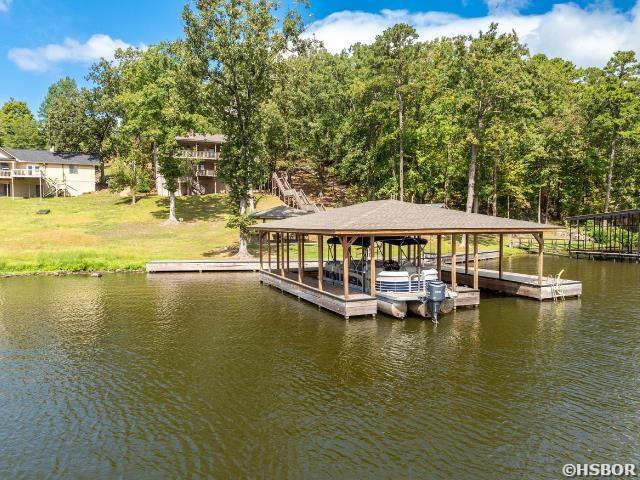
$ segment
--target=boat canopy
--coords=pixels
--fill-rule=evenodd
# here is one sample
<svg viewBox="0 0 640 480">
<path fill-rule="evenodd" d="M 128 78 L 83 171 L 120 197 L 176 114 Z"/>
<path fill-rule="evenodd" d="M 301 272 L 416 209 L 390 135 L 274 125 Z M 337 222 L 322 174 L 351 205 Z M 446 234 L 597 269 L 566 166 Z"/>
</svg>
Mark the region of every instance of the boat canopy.
<svg viewBox="0 0 640 480">
<path fill-rule="evenodd" d="M 425 239 L 417 237 L 403 236 L 376 236 L 374 241 L 398 246 L 417 245 L 425 245 L 429 242 Z M 359 237 L 353 242 L 352 246 L 356 246 L 366 248 L 370 246 L 370 238 L 365 236 Z M 329 238 L 326 242 L 330 245 L 340 245 L 340 238 L 335 236 Z M 351 240 L 350 236 L 347 240 Z"/>
</svg>

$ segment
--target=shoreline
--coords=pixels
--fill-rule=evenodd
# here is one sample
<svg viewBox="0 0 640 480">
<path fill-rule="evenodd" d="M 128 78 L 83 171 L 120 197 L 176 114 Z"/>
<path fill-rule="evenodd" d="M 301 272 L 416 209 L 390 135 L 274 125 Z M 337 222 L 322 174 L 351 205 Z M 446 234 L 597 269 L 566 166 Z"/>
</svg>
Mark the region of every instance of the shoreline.
<svg viewBox="0 0 640 480">
<path fill-rule="evenodd" d="M 122 268 L 108 269 L 68 270 L 54 270 L 50 271 L 34 270 L 28 270 L 12 272 L 0 272 L 0 279 L 5 279 L 34 276 L 50 276 L 54 277 L 75 276 L 90 276 L 98 277 L 102 275 L 140 273 L 148 273 L 147 268 L 132 268 L 120 267 Z M 197 259 L 183 260 L 183 262 L 233 262 L 238 260 L 231 257 L 223 257 L 216 259 L 209 258 L 205 259 Z M 513 252 L 505 253 L 505 258 L 524 255 L 529 255 L 532 253 L 525 251 Z M 545 255 L 556 256 L 569 256 L 565 253 L 555 252 L 545 252 Z M 150 260 L 146 263 L 153 262 L 157 262 L 157 260 Z M 255 261 L 258 261 L 257 256 Z"/>
</svg>

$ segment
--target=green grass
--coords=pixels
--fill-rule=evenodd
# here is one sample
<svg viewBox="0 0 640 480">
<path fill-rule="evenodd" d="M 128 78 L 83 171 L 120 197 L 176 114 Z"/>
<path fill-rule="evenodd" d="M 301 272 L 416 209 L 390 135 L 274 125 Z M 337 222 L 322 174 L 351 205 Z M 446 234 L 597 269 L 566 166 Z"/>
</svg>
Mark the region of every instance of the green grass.
<svg viewBox="0 0 640 480">
<path fill-rule="evenodd" d="M 238 241 L 238 232 L 225 227 L 230 211 L 226 195 L 216 195 L 182 197 L 177 199 L 177 217 L 183 220 L 179 225 L 171 226 L 162 225 L 168 215 L 168 199 L 150 195 L 141 197 L 136 205 L 131 205 L 129 198 L 124 199 L 106 191 L 74 198 L 42 199 L 15 199 L 0 198 L 0 274 L 65 271 L 81 272 L 143 269 L 149 260 L 225 258 L 233 254 Z M 497 236 L 480 236 L 480 251 L 498 250 Z M 262 209 L 281 204 L 277 197 L 265 196 L 258 200 L 257 208 Z M 317 244 L 313 236 L 306 246 L 305 258 L 311 260 L 317 259 Z M 443 253 L 450 253 L 451 244 L 448 237 L 443 237 Z M 291 245 L 290 259 L 298 258 L 295 240 Z M 505 255 L 523 253 L 520 249 L 505 247 Z M 436 252 L 435 236 L 426 248 L 426 252 Z M 36 215 L 39 209 L 51 209 L 49 215 Z M 255 243 L 249 246 L 253 253 L 258 254 Z M 464 248 L 459 244 L 457 253 L 464 253 Z M 275 245 L 272 244 L 272 258 L 275 258 Z M 353 253 L 359 255 L 358 249 Z"/>
<path fill-rule="evenodd" d="M 177 217 L 183 221 L 175 226 L 162 225 L 168 215 L 168 199 L 155 196 L 142 196 L 136 205 L 107 191 L 73 198 L 31 199 L 0 198 L 0 273 L 71 271 L 94 271 L 143 269 L 147 261 L 163 259 L 183 259 L 216 258 L 228 256 L 237 242 L 238 232 L 225 227 L 230 211 L 225 195 L 214 195 L 177 198 Z M 276 197 L 264 196 L 258 202 L 257 209 L 268 208 L 281 203 Z M 51 209 L 49 215 L 36 215 L 39 209 Z"/>
</svg>

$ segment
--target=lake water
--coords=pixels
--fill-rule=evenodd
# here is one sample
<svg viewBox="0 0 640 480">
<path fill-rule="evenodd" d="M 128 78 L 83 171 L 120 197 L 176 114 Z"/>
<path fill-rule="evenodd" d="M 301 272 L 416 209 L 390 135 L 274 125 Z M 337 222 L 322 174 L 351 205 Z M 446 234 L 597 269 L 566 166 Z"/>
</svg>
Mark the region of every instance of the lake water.
<svg viewBox="0 0 640 480">
<path fill-rule="evenodd" d="M 397 321 L 384 316 L 349 321 L 258 283 L 254 274 L 75 277 L 35 277 L 0 280 L 0 478 L 489 478 L 559 478 L 565 462 L 640 463 L 640 265 L 546 258 L 545 269 L 550 273 L 566 268 L 565 277 L 584 281 L 583 298 L 556 303 L 484 295 L 479 309 L 464 310 L 442 317 L 439 325 L 416 319 Z M 534 272 L 535 257 L 508 259 L 506 269 Z"/>
</svg>

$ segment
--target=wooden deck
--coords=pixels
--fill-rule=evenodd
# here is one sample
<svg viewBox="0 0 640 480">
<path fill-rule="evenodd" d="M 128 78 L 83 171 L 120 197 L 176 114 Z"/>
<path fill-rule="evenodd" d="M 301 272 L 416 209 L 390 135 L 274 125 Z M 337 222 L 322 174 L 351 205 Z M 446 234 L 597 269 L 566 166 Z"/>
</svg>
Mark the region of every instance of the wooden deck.
<svg viewBox="0 0 640 480">
<path fill-rule="evenodd" d="M 553 288 L 554 290 L 555 279 L 544 277 L 542 285 L 538 285 L 538 276 L 504 271 L 500 279 L 498 271 L 478 268 L 478 282 L 481 289 L 541 300 L 549 300 L 554 298 Z M 560 279 L 560 291 L 564 297 L 573 297 L 582 295 L 582 282 L 568 279 Z M 471 265 L 465 275 L 464 267 L 456 267 L 457 284 L 471 285 L 473 281 L 473 269 Z M 442 276 L 444 281 L 451 281 L 451 266 L 442 266 Z"/>
<path fill-rule="evenodd" d="M 349 295 L 348 300 L 344 297 L 342 288 L 329 284 L 323 286 L 323 290 L 318 289 L 317 276 L 305 275 L 302 284 L 297 281 L 298 277 L 297 271 L 286 272 L 284 277 L 274 272 L 259 271 L 261 283 L 274 287 L 315 304 L 321 307 L 339 314 L 347 318 L 357 316 L 371 315 L 375 316 L 377 312 L 377 300 L 369 295 L 356 292 Z"/>
<path fill-rule="evenodd" d="M 146 268 L 148 273 L 170 273 L 193 272 L 215 272 L 234 271 L 257 272 L 260 268 L 259 260 L 167 260 L 165 261 L 154 261 L 148 262 Z M 317 269 L 317 261 L 305 262 L 304 269 Z M 276 269 L 276 261 L 271 262 L 272 269 Z"/>
</svg>

